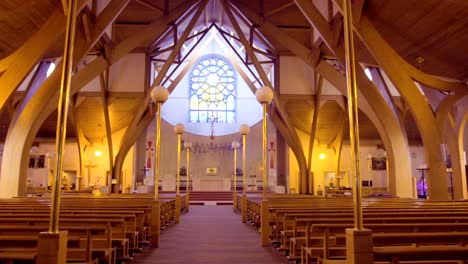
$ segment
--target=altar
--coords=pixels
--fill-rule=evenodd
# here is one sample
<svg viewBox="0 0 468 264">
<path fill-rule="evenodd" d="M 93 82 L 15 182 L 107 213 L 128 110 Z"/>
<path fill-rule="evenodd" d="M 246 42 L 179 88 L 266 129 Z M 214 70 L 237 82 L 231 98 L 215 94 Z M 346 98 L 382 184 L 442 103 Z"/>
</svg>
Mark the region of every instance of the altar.
<svg viewBox="0 0 468 264">
<path fill-rule="evenodd" d="M 198 181 L 198 186 L 194 184 L 194 189 L 198 191 L 228 191 L 229 189 L 230 188 L 225 188 L 225 180 L 223 177 L 217 176 L 202 176 Z"/>
</svg>

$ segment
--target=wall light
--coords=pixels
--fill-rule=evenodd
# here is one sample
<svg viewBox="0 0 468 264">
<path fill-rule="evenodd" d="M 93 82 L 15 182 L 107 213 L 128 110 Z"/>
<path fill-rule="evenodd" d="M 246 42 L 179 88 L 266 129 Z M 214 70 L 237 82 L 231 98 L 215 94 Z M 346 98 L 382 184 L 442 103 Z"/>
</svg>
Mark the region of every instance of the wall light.
<svg viewBox="0 0 468 264">
<path fill-rule="evenodd" d="M 96 154 L 94 155 L 98 157 L 102 156 L 102 151 L 98 150 L 96 150 L 94 154 Z"/>
<path fill-rule="evenodd" d="M 326 156 L 324 153 L 320 153 L 319 155 L 319 159 L 322 160 L 323 160 L 327 157 Z"/>
</svg>

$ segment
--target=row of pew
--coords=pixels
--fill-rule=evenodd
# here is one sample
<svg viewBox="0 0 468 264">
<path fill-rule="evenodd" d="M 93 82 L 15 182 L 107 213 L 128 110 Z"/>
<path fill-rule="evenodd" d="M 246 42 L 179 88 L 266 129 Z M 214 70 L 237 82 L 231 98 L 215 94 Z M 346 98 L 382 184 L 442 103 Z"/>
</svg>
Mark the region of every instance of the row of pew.
<svg viewBox="0 0 468 264">
<path fill-rule="evenodd" d="M 372 240 L 373 262 L 378 264 L 389 263 L 411 263 L 415 264 L 438 263 L 468 263 L 468 201 L 429 201 L 395 198 L 364 198 L 363 203 L 363 221 L 365 229 L 370 229 L 372 233 Z M 304 195 L 287 195 L 269 194 L 266 202 L 262 202 L 262 196 L 250 194 L 247 198 L 247 218 L 249 223 L 268 235 L 271 243 L 290 260 L 300 263 L 346 263 L 346 230 L 354 227 L 353 201 L 349 198 L 323 198 Z M 238 197 L 239 205 L 242 197 Z"/>
<path fill-rule="evenodd" d="M 99 195 L 82 194 L 78 195 L 64 195 L 61 200 L 59 224 L 59 229 L 68 231 L 66 258 L 68 263 L 101 263 L 112 264 L 130 262 L 134 253 L 141 251 L 142 247 L 150 244 L 152 232 L 151 228 L 154 216 L 158 214 L 153 213 L 153 198 L 148 195 Z M 39 240 L 40 233 L 48 230 L 50 215 L 50 197 L 35 197 L 33 198 L 22 198 L 0 199 L 0 263 L 37 263 L 38 253 L 42 250 L 46 250 Z M 161 231 L 174 222 L 175 212 L 175 195 L 170 194 L 160 194 L 160 220 Z M 185 211 L 185 202 L 180 202 L 181 211 Z"/>
</svg>

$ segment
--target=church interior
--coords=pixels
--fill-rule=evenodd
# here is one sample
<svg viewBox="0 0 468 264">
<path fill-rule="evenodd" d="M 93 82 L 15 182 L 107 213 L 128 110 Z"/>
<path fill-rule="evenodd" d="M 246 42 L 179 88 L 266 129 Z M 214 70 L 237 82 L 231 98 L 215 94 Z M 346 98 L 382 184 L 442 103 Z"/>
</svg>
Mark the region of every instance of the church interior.
<svg viewBox="0 0 468 264">
<path fill-rule="evenodd" d="M 376 263 L 448 264 L 468 262 L 468 185 L 468 2 L 463 0 L 143 0 L 7 0 L 0 3 L 0 263 L 290 263 L 367 264 Z"/>
</svg>

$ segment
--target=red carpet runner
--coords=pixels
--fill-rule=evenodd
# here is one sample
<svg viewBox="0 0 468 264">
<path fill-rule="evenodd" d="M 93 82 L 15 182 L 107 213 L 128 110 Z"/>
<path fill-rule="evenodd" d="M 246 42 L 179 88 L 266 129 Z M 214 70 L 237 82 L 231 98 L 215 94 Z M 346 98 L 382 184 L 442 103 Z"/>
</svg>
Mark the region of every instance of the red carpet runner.
<svg viewBox="0 0 468 264">
<path fill-rule="evenodd" d="M 139 264 L 148 264 L 152 263 L 165 264 L 225 264 L 247 264 L 251 263 L 260 264 L 266 264 L 287 263 L 286 257 L 281 256 L 271 247 L 266 247 L 262 248 L 260 245 L 260 234 L 252 227 L 242 223 L 240 216 L 232 211 L 232 206 L 190 206 L 190 212 L 182 215 L 180 224 L 171 226 L 166 230 L 162 232 L 160 248 L 148 249 L 141 253 L 135 256 L 134 263 Z"/>
</svg>

